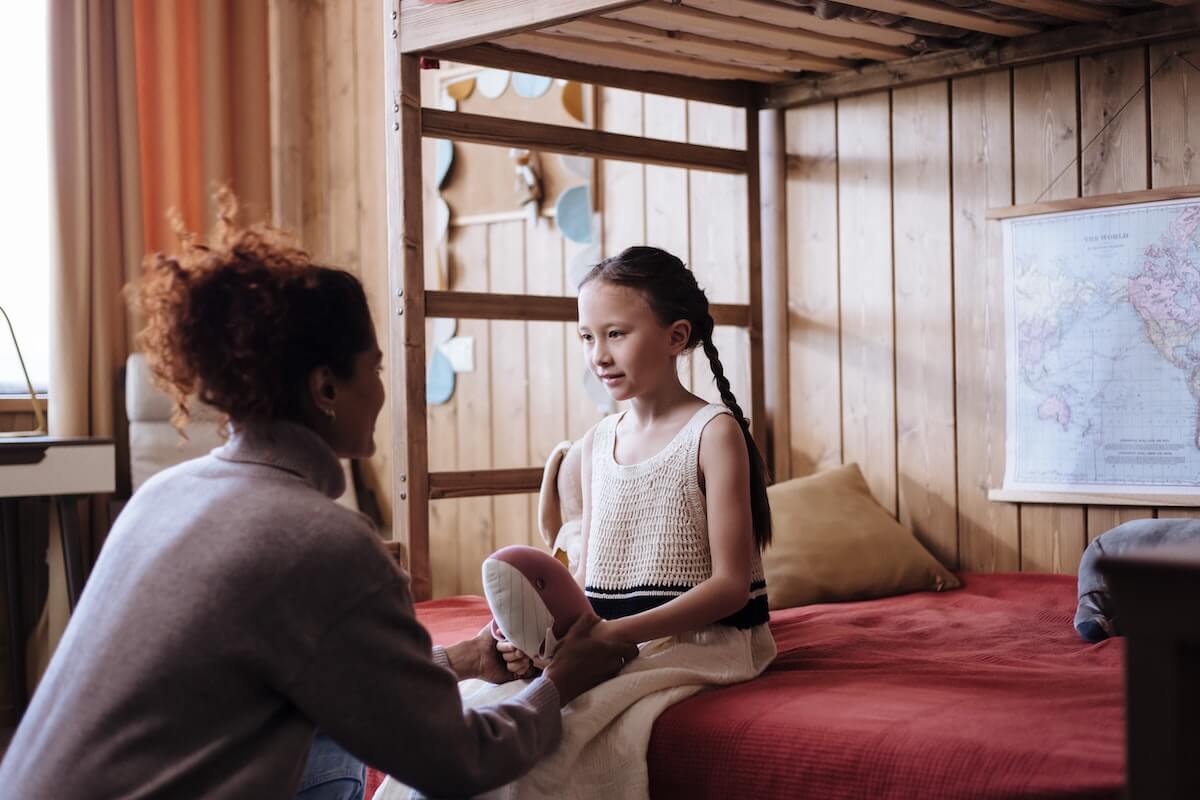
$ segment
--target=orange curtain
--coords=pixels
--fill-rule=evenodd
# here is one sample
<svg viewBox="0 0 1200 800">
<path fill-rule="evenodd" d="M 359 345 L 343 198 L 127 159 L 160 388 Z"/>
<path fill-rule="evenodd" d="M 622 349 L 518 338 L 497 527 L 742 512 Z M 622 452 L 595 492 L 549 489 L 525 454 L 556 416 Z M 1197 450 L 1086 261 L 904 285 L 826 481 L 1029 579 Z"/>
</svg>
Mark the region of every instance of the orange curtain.
<svg viewBox="0 0 1200 800">
<path fill-rule="evenodd" d="M 265 218 L 270 210 L 270 157 L 267 0 L 133 0 L 133 13 L 145 251 L 174 249 L 176 244 L 167 213 L 175 208 L 190 231 L 203 231 L 212 224 L 212 188 L 227 182 L 240 198 L 246 219 Z"/>
</svg>

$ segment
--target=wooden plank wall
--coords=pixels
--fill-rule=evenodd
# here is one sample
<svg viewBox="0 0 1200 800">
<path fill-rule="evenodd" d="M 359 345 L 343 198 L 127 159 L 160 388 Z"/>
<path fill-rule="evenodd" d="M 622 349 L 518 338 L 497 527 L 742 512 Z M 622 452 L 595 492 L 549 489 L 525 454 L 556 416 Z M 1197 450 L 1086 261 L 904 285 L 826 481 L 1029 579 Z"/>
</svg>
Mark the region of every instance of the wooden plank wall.
<svg viewBox="0 0 1200 800">
<path fill-rule="evenodd" d="M 788 111 L 789 326 L 791 461 L 797 477 L 843 462 L 859 461 L 875 496 L 948 565 L 968 569 L 1073 572 L 1088 541 L 1122 521 L 1141 517 L 1195 515 L 1197 510 L 991 503 L 986 491 L 1001 484 L 1004 463 L 1005 389 L 1001 227 L 983 218 L 988 208 L 1010 204 L 1195 183 L 1194 153 L 1200 143 L 1200 75 L 1177 58 L 1157 73 L 1148 92 L 1137 90 L 1177 50 L 1200 62 L 1200 39 L 1146 48 L 1132 48 L 831 102 Z M 1131 95 L 1134 99 L 1116 122 L 1096 136 Z"/>
<path fill-rule="evenodd" d="M 383 73 L 384 14 L 377 0 L 315 3 L 310 0 L 269 0 L 271 99 L 271 162 L 273 220 L 294 232 L 319 262 L 345 268 L 363 280 L 379 341 L 387 347 L 389 306 L 386 246 L 387 229 L 383 147 L 385 116 Z M 364 471 L 370 488 L 376 493 L 385 520 L 390 520 L 390 448 L 380 446 Z M 386 406 L 376 425 L 375 442 L 390 443 L 391 417 Z"/>
</svg>

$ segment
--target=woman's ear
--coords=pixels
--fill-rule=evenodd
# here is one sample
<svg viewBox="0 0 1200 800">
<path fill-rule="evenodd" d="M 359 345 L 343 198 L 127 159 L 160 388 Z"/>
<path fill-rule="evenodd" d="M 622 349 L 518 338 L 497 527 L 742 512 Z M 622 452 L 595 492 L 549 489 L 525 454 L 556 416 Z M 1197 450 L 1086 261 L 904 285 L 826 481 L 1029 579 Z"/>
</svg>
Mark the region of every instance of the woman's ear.
<svg viewBox="0 0 1200 800">
<path fill-rule="evenodd" d="M 686 348 L 691 338 L 692 330 L 692 325 L 690 321 L 686 320 L 678 320 L 672 324 L 668 330 L 668 340 L 670 349 L 673 355 L 678 355 L 683 352 Z"/>
<path fill-rule="evenodd" d="M 332 372 L 328 367 L 320 366 L 312 369 L 309 374 L 308 385 L 309 398 L 316 410 L 326 416 L 334 417 L 337 392 Z"/>
</svg>

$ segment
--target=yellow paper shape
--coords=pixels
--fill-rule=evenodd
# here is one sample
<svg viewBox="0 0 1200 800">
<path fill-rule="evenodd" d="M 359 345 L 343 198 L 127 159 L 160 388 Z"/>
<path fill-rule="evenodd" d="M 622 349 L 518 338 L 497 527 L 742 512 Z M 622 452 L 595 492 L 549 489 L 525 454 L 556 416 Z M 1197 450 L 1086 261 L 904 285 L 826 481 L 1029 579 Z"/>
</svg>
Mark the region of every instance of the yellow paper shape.
<svg viewBox="0 0 1200 800">
<path fill-rule="evenodd" d="M 586 122 L 584 114 L 583 89 L 580 83 L 573 81 L 569 81 L 563 86 L 562 97 L 562 103 L 565 109 L 570 115 L 581 123 Z"/>
<path fill-rule="evenodd" d="M 463 101 L 470 97 L 475 88 L 475 78 L 468 78 L 448 85 L 446 89 L 447 94 L 457 101 Z"/>
</svg>

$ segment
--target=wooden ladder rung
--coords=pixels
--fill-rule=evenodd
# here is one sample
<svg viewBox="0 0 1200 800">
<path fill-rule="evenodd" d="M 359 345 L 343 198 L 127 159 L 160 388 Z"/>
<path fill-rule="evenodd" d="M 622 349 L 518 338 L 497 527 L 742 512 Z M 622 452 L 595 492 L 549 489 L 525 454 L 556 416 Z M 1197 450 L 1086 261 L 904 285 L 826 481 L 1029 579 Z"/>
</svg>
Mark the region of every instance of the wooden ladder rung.
<svg viewBox="0 0 1200 800">
<path fill-rule="evenodd" d="M 481 293 L 450 291 L 425 291 L 426 317 L 474 319 L 571 322 L 577 320 L 577 299 L 573 297 Z M 746 304 L 710 304 L 710 311 L 717 325 L 750 327 L 750 306 Z"/>
<path fill-rule="evenodd" d="M 614 133 L 603 131 L 427 108 L 422 108 L 422 136 L 473 142 L 488 145 L 510 147 L 523 147 L 540 151 L 738 174 L 748 172 L 748 156 L 746 150 L 707 146 Z"/>
<path fill-rule="evenodd" d="M 511 468 L 503 469 L 430 472 L 429 477 L 429 499 L 457 498 L 512 494 L 535 493 L 539 490 L 542 480 L 543 468 Z"/>
</svg>

